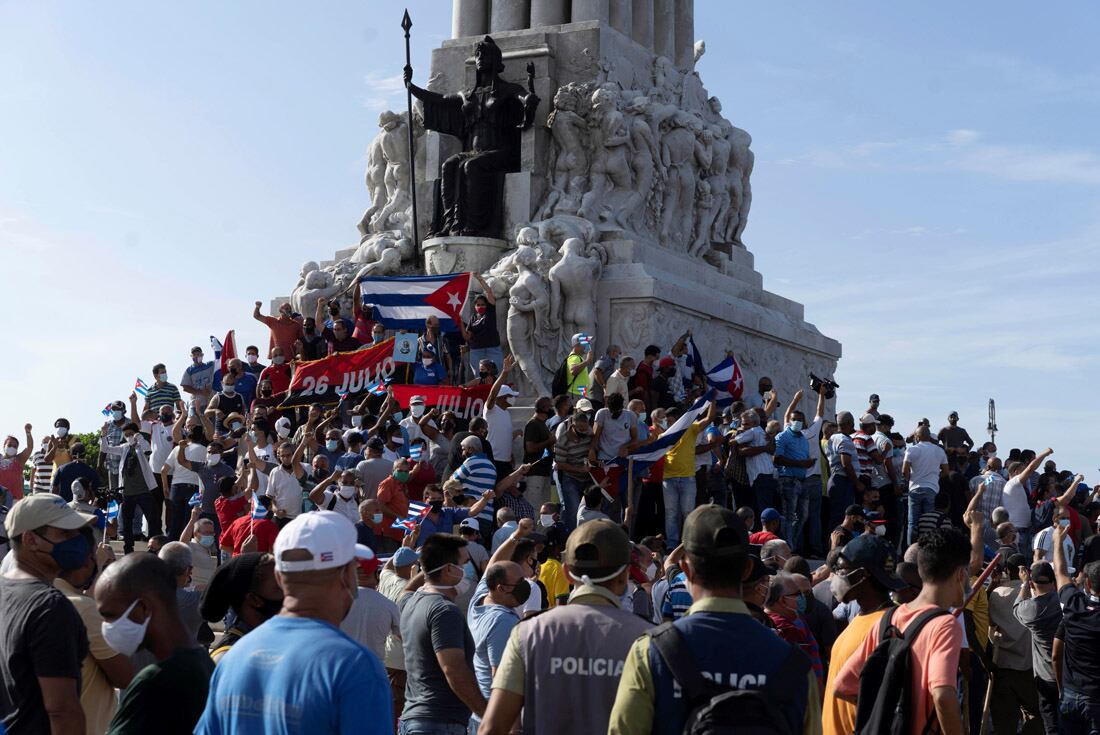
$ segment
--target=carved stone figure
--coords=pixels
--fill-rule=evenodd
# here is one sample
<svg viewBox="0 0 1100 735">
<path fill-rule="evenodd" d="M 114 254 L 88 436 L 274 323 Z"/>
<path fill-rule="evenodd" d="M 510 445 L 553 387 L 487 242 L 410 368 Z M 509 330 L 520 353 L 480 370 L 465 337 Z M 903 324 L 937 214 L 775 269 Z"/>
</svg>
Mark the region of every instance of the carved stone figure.
<svg viewBox="0 0 1100 735">
<path fill-rule="evenodd" d="M 661 143 L 661 158 L 667 177 L 662 209 L 661 228 L 661 243 L 677 249 L 685 250 L 691 230 L 696 179 L 695 166 L 697 139 L 691 128 L 693 118 L 686 113 L 680 112 L 666 122 L 666 128 Z"/>
<path fill-rule="evenodd" d="M 509 346 L 521 369 L 530 382 L 536 395 L 548 395 L 541 359 L 544 347 L 540 342 L 540 337 L 545 337 L 551 329 L 557 329 L 551 310 L 550 293 L 546 281 L 538 272 L 536 265 L 540 255 L 536 249 L 525 245 L 519 247 L 514 254 L 514 263 L 517 273 L 516 279 L 508 292 L 509 309 L 507 314 L 506 331 Z"/>
<path fill-rule="evenodd" d="M 730 187 L 729 172 L 730 144 L 726 136 L 733 126 L 723 120 L 710 128 L 712 138 L 711 149 L 711 165 L 705 176 L 710 188 L 714 208 L 709 235 L 712 241 L 725 242 L 724 224 L 728 216 L 730 205 Z"/>
<path fill-rule="evenodd" d="M 551 148 L 551 190 L 540 212 L 540 218 L 546 218 L 558 213 L 575 214 L 580 204 L 580 196 L 572 196 L 569 192 L 572 183 L 579 180 L 582 186 L 588 171 L 588 157 L 585 145 L 587 123 L 578 111 L 582 101 L 583 89 L 580 85 L 570 84 L 560 87 L 554 97 L 554 109 L 548 117 L 547 125 L 550 129 L 554 144 Z"/>
<path fill-rule="evenodd" d="M 595 304 L 596 285 L 602 272 L 601 258 L 597 255 L 587 255 L 584 241 L 577 238 L 567 238 L 561 248 L 562 259 L 549 270 L 551 290 L 551 314 L 561 315 L 562 335 L 570 335 L 580 332 L 595 334 L 596 323 Z"/>
<path fill-rule="evenodd" d="M 623 114 L 616 109 L 614 93 L 602 88 L 592 94 L 592 115 L 589 121 L 592 153 L 588 191 L 583 198 L 579 215 L 593 221 L 601 221 L 611 215 L 620 226 L 626 227 L 628 218 L 640 199 L 637 191 L 633 190 L 629 157 L 630 136 Z"/>
<path fill-rule="evenodd" d="M 731 145 L 729 164 L 730 176 L 730 214 L 727 227 L 727 241 L 744 247 L 742 234 L 746 226 L 751 200 L 751 190 L 750 179 L 754 163 L 754 153 L 750 150 L 751 136 L 744 130 L 731 126 L 732 130 L 728 138 Z"/>
<path fill-rule="evenodd" d="M 631 114 L 630 123 L 630 135 L 633 152 L 631 167 L 634 175 L 635 189 L 643 200 L 643 206 L 639 207 L 636 214 L 631 221 L 635 230 L 640 230 L 645 226 L 647 218 L 650 222 L 657 222 L 657 209 L 648 205 L 653 201 L 654 187 L 658 174 L 655 164 L 661 158 L 648 117 L 649 101 L 645 96 L 635 98 L 626 110 Z"/>
<path fill-rule="evenodd" d="M 367 159 L 366 184 L 371 201 L 371 205 L 364 214 L 358 226 L 361 236 L 365 239 L 369 233 L 377 231 L 370 226 L 376 216 L 390 202 L 386 184 L 387 174 L 387 149 L 391 155 L 396 153 L 393 138 L 393 131 L 400 125 L 401 115 L 391 111 L 383 111 L 379 116 L 379 124 L 380 131 L 373 139 L 368 149 Z"/>
<path fill-rule="evenodd" d="M 316 268 L 305 273 L 300 286 L 295 288 L 290 298 L 290 302 L 294 311 L 304 315 L 311 316 L 315 313 L 317 302 L 322 299 L 330 299 L 338 294 L 342 290 L 342 286 L 334 281 L 332 273 Z M 307 263 L 306 265 L 316 265 L 316 263 Z"/>
<path fill-rule="evenodd" d="M 403 262 L 411 259 L 413 255 L 412 241 L 406 238 L 394 241 L 391 237 L 378 242 L 383 245 L 381 251 L 376 258 L 359 268 L 355 276 L 355 280 L 367 276 L 399 275 L 403 268 Z"/>
<path fill-rule="evenodd" d="M 503 80 L 500 76 L 504 69 L 501 50 L 491 38 L 487 36 L 474 47 L 476 78 L 474 88 L 455 94 L 438 94 L 412 84 L 412 68 L 407 66 L 404 75 L 406 85 L 413 95 L 423 103 L 425 128 L 458 137 L 462 140 L 462 151 L 447 159 L 442 166 L 438 200 L 431 235 L 462 235 L 499 237 L 499 232 L 492 231 L 502 206 L 496 181 L 497 174 L 519 170 L 521 131 L 531 125 L 539 99 L 531 90 Z"/>
</svg>

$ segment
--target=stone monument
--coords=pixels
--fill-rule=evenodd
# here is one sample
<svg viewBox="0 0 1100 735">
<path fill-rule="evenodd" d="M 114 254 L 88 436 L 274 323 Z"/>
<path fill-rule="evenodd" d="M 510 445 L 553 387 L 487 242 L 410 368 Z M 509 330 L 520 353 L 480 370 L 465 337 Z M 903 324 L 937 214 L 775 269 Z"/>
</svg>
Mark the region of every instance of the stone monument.
<svg viewBox="0 0 1100 735">
<path fill-rule="evenodd" d="M 452 38 L 433 51 L 426 89 L 413 84 L 411 69 L 404 76 L 419 104 L 412 121 L 416 152 L 414 171 L 409 171 L 407 114 L 383 113 L 368 153 L 367 186 L 372 203 L 359 225 L 360 243 L 326 264 L 307 263 L 291 300 L 304 305 L 353 283 L 357 274 L 479 272 L 507 309 L 499 309 L 500 332 L 518 357 L 521 393 L 530 399 L 545 392 L 574 332 L 593 333 L 599 352 L 612 342 L 639 359 L 649 343 L 667 350 L 680 334 L 691 328 L 705 359 L 715 364 L 732 350 L 750 386 L 767 373 L 784 400 L 807 382 L 809 372 L 832 376 L 842 348 L 805 321 L 802 304 L 766 291 L 744 239 L 751 204 L 752 138 L 725 117 L 721 101 L 709 94 L 695 68 L 706 47 L 694 38 L 693 0 L 453 0 Z M 410 174 L 416 186 L 420 232 L 431 232 L 420 248 L 422 263 L 411 245 Z"/>
</svg>

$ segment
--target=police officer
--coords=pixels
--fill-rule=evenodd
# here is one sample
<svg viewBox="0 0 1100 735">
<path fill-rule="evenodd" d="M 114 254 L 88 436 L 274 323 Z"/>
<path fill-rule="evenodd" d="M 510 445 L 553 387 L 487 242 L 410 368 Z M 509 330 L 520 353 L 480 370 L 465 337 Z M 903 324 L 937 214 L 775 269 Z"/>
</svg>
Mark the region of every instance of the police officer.
<svg viewBox="0 0 1100 735">
<path fill-rule="evenodd" d="M 576 585 L 567 602 L 518 624 L 513 630 L 495 677 L 489 703 L 478 734 L 483 735 L 508 735 L 522 708 L 524 733 L 602 733 L 607 730 L 608 718 L 629 647 L 651 624 L 620 607 L 619 602 L 627 587 L 632 547 L 624 530 L 607 519 L 598 519 L 579 526 L 567 539 L 564 561 L 565 575 Z"/>
<path fill-rule="evenodd" d="M 761 700 L 780 716 L 786 716 L 790 732 L 820 733 L 821 725 L 818 686 L 805 655 L 756 622 L 741 598 L 743 580 L 750 572 L 747 537 L 743 522 L 731 511 L 716 505 L 705 505 L 694 510 L 685 521 L 682 537 L 685 553 L 681 563 L 694 601 L 684 618 L 661 626 L 635 641 L 629 652 L 609 722 L 608 735 L 681 734 L 692 709 L 708 702 L 708 696 L 692 700 L 692 682 L 682 681 L 686 672 L 698 680 L 700 675 L 719 685 L 706 693 L 709 697 L 725 688 L 762 690 Z M 674 678 L 672 665 L 679 670 Z"/>
</svg>

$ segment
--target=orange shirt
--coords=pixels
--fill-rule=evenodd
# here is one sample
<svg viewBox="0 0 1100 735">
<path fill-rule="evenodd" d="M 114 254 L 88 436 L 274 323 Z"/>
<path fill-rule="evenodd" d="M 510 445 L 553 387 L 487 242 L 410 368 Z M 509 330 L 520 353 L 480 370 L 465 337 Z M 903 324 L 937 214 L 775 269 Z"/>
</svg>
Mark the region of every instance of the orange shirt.
<svg viewBox="0 0 1100 735">
<path fill-rule="evenodd" d="M 956 688 L 956 679 L 963 632 L 958 620 L 951 614 L 930 620 L 921 631 L 911 648 L 913 720 L 911 730 L 914 735 L 920 735 L 934 712 L 931 692 L 938 687 Z M 835 692 L 853 697 L 858 695 L 861 671 L 865 662 L 879 642 L 879 626 L 872 627 L 862 644 L 841 668 L 835 680 Z M 933 609 L 931 604 L 914 608 L 909 605 L 901 605 L 894 614 L 893 623 L 903 634 L 910 622 L 923 612 Z"/>
<path fill-rule="evenodd" d="M 858 615 L 837 638 L 832 646 L 828 677 L 825 685 L 822 712 L 823 735 L 850 735 L 855 731 L 856 717 L 856 705 L 836 696 L 835 685 L 839 671 L 852 655 L 858 652 L 873 627 L 878 626 L 884 611 L 877 611 L 872 613 Z"/>
<path fill-rule="evenodd" d="M 404 519 L 408 514 L 409 501 L 406 491 L 406 486 L 398 482 L 391 475 L 379 483 L 377 493 L 377 500 L 398 513 L 398 520 Z M 403 529 L 396 529 L 391 527 L 394 520 L 385 515 L 382 523 L 374 526 L 375 534 L 394 539 L 400 540 L 404 538 L 405 533 Z"/>
<path fill-rule="evenodd" d="M 258 320 L 268 326 L 270 331 L 269 346 L 269 359 L 271 350 L 276 346 L 281 347 L 288 361 L 294 357 L 294 343 L 302 334 L 302 319 L 285 320 L 277 317 L 261 315 Z"/>
</svg>

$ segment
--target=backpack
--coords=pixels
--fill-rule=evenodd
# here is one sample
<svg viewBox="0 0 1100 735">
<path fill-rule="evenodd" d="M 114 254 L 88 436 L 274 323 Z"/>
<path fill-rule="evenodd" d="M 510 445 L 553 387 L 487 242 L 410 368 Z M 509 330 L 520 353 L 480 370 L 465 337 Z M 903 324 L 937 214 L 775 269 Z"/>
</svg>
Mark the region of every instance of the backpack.
<svg viewBox="0 0 1100 735">
<path fill-rule="evenodd" d="M 569 372 L 567 365 L 567 360 L 563 360 L 558 369 L 556 370 L 552 379 L 551 394 L 555 397 L 566 393 L 571 384 Z"/>
<path fill-rule="evenodd" d="M 733 689 L 714 683 L 702 675 L 680 631 L 671 622 L 656 627 L 651 635 L 652 643 L 682 691 L 689 708 L 689 713 L 682 732 L 686 735 L 793 735 L 784 712 L 784 705 L 791 704 L 790 693 L 805 685 L 810 668 L 810 660 L 793 645 L 777 672 L 764 687 L 756 689 Z"/>
<path fill-rule="evenodd" d="M 931 610 L 921 614 L 910 623 L 903 634 L 893 625 L 892 620 L 897 608 L 893 607 L 884 614 L 881 622 L 879 643 L 866 661 L 861 671 L 855 735 L 907 735 L 910 731 L 913 717 L 911 647 L 926 623 L 935 618 L 950 614 L 946 609 Z M 921 734 L 928 733 L 937 720 L 932 716 Z"/>
</svg>

